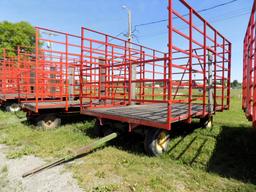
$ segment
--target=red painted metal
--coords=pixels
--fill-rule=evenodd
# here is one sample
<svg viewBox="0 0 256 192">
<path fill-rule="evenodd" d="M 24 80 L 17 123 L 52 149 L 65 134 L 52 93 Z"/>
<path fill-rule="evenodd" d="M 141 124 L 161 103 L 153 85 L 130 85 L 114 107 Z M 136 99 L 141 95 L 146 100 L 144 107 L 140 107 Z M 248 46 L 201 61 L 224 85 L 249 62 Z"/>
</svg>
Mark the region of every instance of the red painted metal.
<svg viewBox="0 0 256 192">
<path fill-rule="evenodd" d="M 0 52 L 0 78 L 1 82 L 0 89 L 0 100 L 2 100 L 2 103 L 7 102 L 23 102 L 31 100 L 35 98 L 33 87 L 30 86 L 33 73 L 33 68 L 35 65 L 35 55 L 33 52 L 34 48 L 28 47 L 17 47 L 17 50 L 3 49 Z"/>
<path fill-rule="evenodd" d="M 30 81 L 26 81 L 25 87 L 33 87 L 34 93 L 34 100 L 24 101 L 34 105 L 34 112 L 37 112 L 41 109 L 47 106 L 51 109 L 61 105 L 67 112 L 70 107 L 77 107 L 79 110 L 80 80 L 80 70 L 81 40 L 80 36 L 74 35 L 40 27 L 36 27 L 36 41 L 35 45 L 33 67 L 25 74 Z M 32 70 L 34 75 L 31 77 Z"/>
<path fill-rule="evenodd" d="M 8 49 L 3 49 L 1 50 L 0 51 L 0 78 L 1 82 L 0 87 L 0 99 L 4 101 L 8 100 L 9 99 L 13 99 L 17 98 L 18 88 L 18 76 L 19 72 L 18 67 L 18 58 L 16 54 L 16 51 Z"/>
<path fill-rule="evenodd" d="M 209 115 L 209 97 L 213 97 L 214 105 L 212 113 L 228 109 L 230 104 L 230 79 L 231 57 L 231 43 L 222 35 L 198 13 L 183 0 L 175 1 L 169 0 L 168 13 L 169 13 L 168 32 L 169 39 L 168 44 L 169 49 L 168 54 L 127 41 L 99 32 L 86 28 L 82 28 L 81 36 L 82 36 L 81 74 L 82 78 L 80 99 L 81 109 L 81 113 L 93 115 L 99 118 L 106 118 L 134 124 L 135 123 L 160 128 L 171 129 L 171 123 L 177 120 L 186 120 L 189 124 L 193 117 L 204 117 Z M 135 120 L 131 122 L 131 118 L 127 118 L 116 115 L 99 114 L 88 111 L 89 109 L 131 105 L 133 103 L 141 105 L 151 103 L 167 103 L 166 123 L 160 125 L 154 121 L 150 122 L 143 120 Z M 174 117 L 172 113 L 172 108 L 174 103 L 187 104 L 188 110 L 183 114 L 178 117 Z M 208 73 L 209 57 L 212 57 L 213 67 L 213 84 L 208 86 Z M 203 105 L 203 110 L 196 113 L 192 112 L 192 106 L 196 104 Z M 133 83 L 136 83 L 136 97 L 132 98 L 132 93 L 131 89 Z M 132 78 L 132 66 L 136 66 L 136 79 Z M 208 89 L 213 88 L 213 94 L 208 96 Z M 179 13 L 178 10 L 183 10 L 184 14 Z M 181 30 L 179 26 L 185 26 Z"/>
<path fill-rule="evenodd" d="M 243 69 L 243 86 L 242 93 L 243 97 L 242 102 L 242 107 L 246 114 L 247 118 L 253 122 L 253 127 L 255 127 L 256 129 L 256 84 L 255 86 L 256 78 L 256 69 L 255 71 L 256 63 L 255 58 L 256 50 L 255 52 L 256 44 L 256 38 L 255 34 L 256 26 L 256 22 L 255 18 L 256 12 L 256 1 L 254 1 L 250 19 L 249 18 L 249 23 L 247 28 L 244 40 L 244 48 Z"/>
<path fill-rule="evenodd" d="M 25 102 L 31 100 L 33 100 L 35 97 L 35 86 L 32 85 L 33 82 L 35 77 L 35 57 L 34 48 L 32 47 L 28 47 L 22 46 L 24 47 L 18 47 L 17 52 L 18 61 L 17 59 L 19 73 L 18 76 L 18 98 L 19 102 Z"/>
</svg>

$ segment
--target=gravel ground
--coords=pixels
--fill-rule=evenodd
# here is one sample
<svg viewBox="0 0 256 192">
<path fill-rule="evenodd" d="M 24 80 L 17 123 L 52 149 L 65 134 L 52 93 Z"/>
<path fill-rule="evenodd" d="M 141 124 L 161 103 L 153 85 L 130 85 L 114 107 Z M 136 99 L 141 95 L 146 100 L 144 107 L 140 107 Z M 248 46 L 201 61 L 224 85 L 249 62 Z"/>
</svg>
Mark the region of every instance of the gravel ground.
<svg viewBox="0 0 256 192">
<path fill-rule="evenodd" d="M 49 169 L 43 171 L 32 176 L 26 178 L 22 178 L 22 174 L 36 167 L 44 164 L 45 162 L 41 159 L 34 156 L 26 156 L 22 158 L 18 159 L 7 159 L 6 154 L 10 148 L 4 145 L 0 145 L 0 191 L 3 192 L 81 192 L 83 191 L 78 185 L 76 181 L 72 176 L 72 174 L 66 171 L 62 165 Z"/>
</svg>

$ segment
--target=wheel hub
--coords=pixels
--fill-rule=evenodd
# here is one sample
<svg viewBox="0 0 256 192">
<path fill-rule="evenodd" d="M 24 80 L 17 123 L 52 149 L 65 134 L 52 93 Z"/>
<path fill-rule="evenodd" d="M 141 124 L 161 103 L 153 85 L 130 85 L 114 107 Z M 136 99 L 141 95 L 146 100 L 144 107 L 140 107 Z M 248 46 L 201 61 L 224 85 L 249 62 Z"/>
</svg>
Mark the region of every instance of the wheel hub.
<svg viewBox="0 0 256 192">
<path fill-rule="evenodd" d="M 169 137 L 169 136 L 166 131 L 162 131 L 159 135 L 157 139 L 156 146 L 157 150 L 162 151 L 165 149 L 166 149 L 168 143 Z"/>
</svg>

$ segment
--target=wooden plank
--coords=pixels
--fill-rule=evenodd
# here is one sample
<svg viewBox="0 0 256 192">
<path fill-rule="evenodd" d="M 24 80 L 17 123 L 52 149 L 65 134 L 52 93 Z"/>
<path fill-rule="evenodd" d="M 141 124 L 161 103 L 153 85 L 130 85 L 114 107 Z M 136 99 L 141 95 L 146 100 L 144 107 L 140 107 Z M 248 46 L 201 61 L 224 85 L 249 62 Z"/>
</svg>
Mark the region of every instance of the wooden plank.
<svg viewBox="0 0 256 192">
<path fill-rule="evenodd" d="M 91 109 L 90 111 L 93 112 L 105 114 L 110 115 L 118 116 L 122 117 L 138 119 L 142 119 L 160 122 L 166 122 L 167 114 L 167 104 L 148 104 L 144 105 L 126 106 L 121 106 L 117 107 L 109 108 Z M 174 104 L 172 107 L 172 111 L 173 117 L 178 117 L 187 114 L 188 106 L 187 104 Z M 194 115 L 203 110 L 203 106 L 199 104 L 194 104 L 192 107 L 192 114 Z"/>
</svg>

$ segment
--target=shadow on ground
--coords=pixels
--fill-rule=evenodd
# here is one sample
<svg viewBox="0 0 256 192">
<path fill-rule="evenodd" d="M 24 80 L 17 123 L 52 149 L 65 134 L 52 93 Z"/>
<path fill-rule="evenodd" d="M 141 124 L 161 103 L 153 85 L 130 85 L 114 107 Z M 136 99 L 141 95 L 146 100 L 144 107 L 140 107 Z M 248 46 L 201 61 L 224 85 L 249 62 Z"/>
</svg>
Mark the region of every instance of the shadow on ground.
<svg viewBox="0 0 256 192">
<path fill-rule="evenodd" d="M 61 125 L 63 126 L 68 125 L 72 125 L 78 123 L 82 123 L 86 121 L 92 121 L 95 119 L 92 117 L 81 115 L 77 114 L 79 115 L 77 115 L 61 116 Z M 28 120 L 27 119 L 24 115 L 17 116 L 19 115 L 15 114 L 20 120 L 21 118 L 21 123 L 24 125 L 34 127 L 32 128 L 36 128 L 36 123 L 34 121 Z"/>
<path fill-rule="evenodd" d="M 123 151 L 125 151 L 132 154 L 141 155 L 143 156 L 146 155 L 144 149 L 144 136 L 140 134 L 132 132 L 130 133 L 121 134 L 118 138 L 111 142 L 109 144 Z M 174 124 L 171 133 L 171 137 L 174 138 L 182 136 L 184 138 L 188 135 L 192 134 L 196 129 L 201 128 L 201 124 L 197 122 L 195 122 L 190 125 L 184 123 L 180 123 Z M 95 138 L 95 132 L 94 128 L 90 128 L 92 129 L 87 129 L 85 134 L 93 138 Z"/>
<path fill-rule="evenodd" d="M 256 131 L 251 128 L 246 127 L 242 126 L 234 127 L 222 126 L 221 131 L 216 140 L 215 148 L 209 161 L 207 168 L 208 172 L 216 173 L 224 177 L 236 179 L 245 182 L 249 183 L 256 184 Z"/>
</svg>

